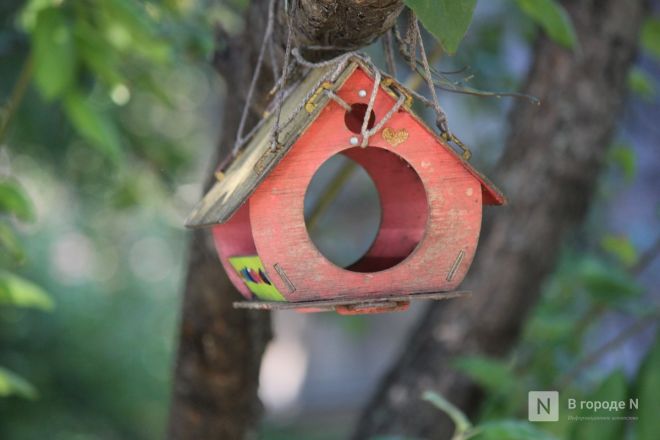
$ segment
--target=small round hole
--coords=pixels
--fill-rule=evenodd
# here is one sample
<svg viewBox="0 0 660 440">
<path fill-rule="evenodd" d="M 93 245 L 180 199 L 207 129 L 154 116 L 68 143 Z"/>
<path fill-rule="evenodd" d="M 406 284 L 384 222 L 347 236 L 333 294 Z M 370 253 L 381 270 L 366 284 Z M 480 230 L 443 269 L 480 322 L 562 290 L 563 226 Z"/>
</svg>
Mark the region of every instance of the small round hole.
<svg viewBox="0 0 660 440">
<path fill-rule="evenodd" d="M 347 127 L 350 131 L 357 134 L 361 134 L 362 125 L 365 118 L 366 112 L 368 108 L 367 104 L 360 103 L 356 103 L 351 105 L 351 110 L 346 111 L 344 119 Z M 372 129 L 375 123 L 376 116 L 372 109 L 367 126 L 367 129 Z"/>
<path fill-rule="evenodd" d="M 412 167 L 399 156 L 387 150 L 375 147 L 362 148 L 353 147 L 336 154 L 324 162 L 313 176 L 307 189 L 304 201 L 304 216 L 308 234 L 312 242 L 323 256 L 335 265 L 353 272 L 372 273 L 394 267 L 409 257 L 421 242 L 425 232 L 429 210 L 424 183 Z"/>
</svg>

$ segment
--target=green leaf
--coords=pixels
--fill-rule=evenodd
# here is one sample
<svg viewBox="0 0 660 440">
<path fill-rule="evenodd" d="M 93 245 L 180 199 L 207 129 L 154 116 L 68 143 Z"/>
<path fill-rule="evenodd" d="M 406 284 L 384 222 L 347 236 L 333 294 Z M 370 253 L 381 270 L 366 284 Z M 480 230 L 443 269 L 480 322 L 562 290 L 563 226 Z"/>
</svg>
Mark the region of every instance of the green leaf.
<svg viewBox="0 0 660 440">
<path fill-rule="evenodd" d="M 52 300 L 46 292 L 35 284 L 13 274 L 5 271 L 0 271 L 0 306 L 4 305 L 27 308 L 34 308 L 49 311 L 54 308 L 54 304 Z"/>
<path fill-rule="evenodd" d="M 656 17 L 653 17 L 646 20 L 643 26 L 641 34 L 641 40 L 643 49 L 656 58 L 660 59 L 660 18 Z"/>
<path fill-rule="evenodd" d="M 582 285 L 595 301 L 608 304 L 617 304 L 626 299 L 639 295 L 642 290 L 635 280 L 625 271 L 596 259 L 588 258 L 582 262 L 579 272 L 579 279 Z"/>
<path fill-rule="evenodd" d="M 480 440 L 553 440 L 557 438 L 548 433 L 537 428 L 529 422 L 516 420 L 503 420 L 501 421 L 487 422 L 479 426 L 474 430 L 478 433 L 472 438 Z"/>
<path fill-rule="evenodd" d="M 107 113 L 100 111 L 96 108 L 80 93 L 75 90 L 67 94 L 64 103 L 64 107 L 68 117 L 71 122 L 81 136 L 90 142 L 91 145 L 104 154 L 115 163 L 119 162 L 121 155 L 121 145 L 119 131 Z"/>
<path fill-rule="evenodd" d="M 573 338 L 576 325 L 575 317 L 570 316 L 563 316 L 555 313 L 549 314 L 545 314 L 537 312 L 528 322 L 526 332 L 528 338 L 537 342 L 552 343 L 559 343 Z"/>
<path fill-rule="evenodd" d="M 62 0 L 28 0 L 19 15 L 19 24 L 28 32 L 32 32 L 36 24 L 38 15 L 42 10 L 58 6 Z"/>
<path fill-rule="evenodd" d="M 34 72 L 36 84 L 45 98 L 50 99 L 62 96 L 74 83 L 76 68 L 76 53 L 70 26 L 60 8 L 51 8 L 42 9 L 38 14 L 32 35 Z"/>
<path fill-rule="evenodd" d="M 618 165 L 621 169 L 627 181 L 632 181 L 635 177 L 637 168 L 636 161 L 636 156 L 634 151 L 631 147 L 624 145 L 618 145 L 610 150 L 609 155 L 609 159 Z"/>
<path fill-rule="evenodd" d="M 639 418 L 635 423 L 636 440 L 656 440 L 660 430 L 660 417 L 658 417 L 658 410 L 660 407 L 660 374 L 660 334 L 656 334 L 655 344 L 649 352 L 644 360 L 637 378 L 636 391 L 636 395 L 639 399 L 639 409 L 633 415 L 637 415 Z"/>
<path fill-rule="evenodd" d="M 129 50 L 142 56 L 156 63 L 164 63 L 171 55 L 171 51 L 169 46 L 157 33 L 154 20 L 149 18 L 146 14 L 143 5 L 132 0 L 114 0 L 103 2 L 101 6 L 106 20 L 105 32 L 107 40 L 119 50 Z"/>
<path fill-rule="evenodd" d="M 37 392 L 33 385 L 18 375 L 5 368 L 0 367 L 0 397 L 5 397 L 15 395 L 29 399 L 37 399 Z"/>
<path fill-rule="evenodd" d="M 481 386 L 490 391 L 496 392 L 506 390 L 511 390 L 515 385 L 516 379 L 508 366 L 500 361 L 478 356 L 464 357 L 457 359 L 454 363 L 454 367 L 468 376 Z"/>
<path fill-rule="evenodd" d="M 9 180 L 0 180 L 0 213 L 7 213 L 15 215 L 19 219 L 23 221 L 30 221 L 34 220 L 34 208 L 29 198 L 21 186 L 17 182 Z"/>
<path fill-rule="evenodd" d="M 123 81 L 122 72 L 119 62 L 121 59 L 121 54 L 111 46 L 111 45 L 98 31 L 91 22 L 83 21 L 76 21 L 74 31 L 75 38 L 79 56 L 82 64 L 95 74 L 97 78 L 112 86 Z"/>
<path fill-rule="evenodd" d="M 445 51 L 450 54 L 454 54 L 457 50 L 460 43 L 464 37 L 471 22 L 473 13 L 476 5 L 476 0 L 405 0 L 405 4 L 414 11 L 417 16 L 426 29 L 438 40 Z"/>
<path fill-rule="evenodd" d="M 654 84 L 654 80 L 644 71 L 637 67 L 633 67 L 629 72 L 627 80 L 628 86 L 632 92 L 641 98 L 647 101 L 651 101 L 656 97 L 657 93 Z"/>
<path fill-rule="evenodd" d="M 628 267 L 632 266 L 637 262 L 638 256 L 635 248 L 627 237 L 608 235 L 601 240 L 601 247 L 607 252 L 615 256 L 623 264 Z"/>
<path fill-rule="evenodd" d="M 572 425 L 570 438 L 573 440 L 596 439 L 601 440 L 619 440 L 624 438 L 623 433 L 626 421 L 622 418 L 621 420 L 576 420 Z M 585 400 L 594 402 L 598 401 L 602 402 L 625 401 L 627 406 L 628 387 L 625 376 L 621 371 L 616 371 L 606 378 L 600 385 L 592 395 L 588 396 Z M 626 410 L 616 411 L 611 411 L 608 409 L 601 409 L 597 411 L 586 408 L 580 412 L 580 416 L 585 417 L 608 417 L 617 416 L 622 417 L 626 416 Z"/>
<path fill-rule="evenodd" d="M 455 425 L 455 432 L 454 436 L 464 435 L 466 433 L 473 427 L 463 412 L 439 394 L 431 391 L 425 391 L 422 396 L 422 399 L 429 402 L 437 408 L 447 414 L 451 418 Z"/>
<path fill-rule="evenodd" d="M 572 24 L 570 18 L 564 8 L 555 0 L 515 0 L 521 10 L 538 24 L 539 24 L 552 40 L 565 47 L 572 48 L 575 46 L 577 38 Z"/>
<path fill-rule="evenodd" d="M 0 263 L 3 261 L 2 256 L 6 256 L 11 260 L 17 262 L 21 262 L 24 260 L 25 256 L 24 252 L 17 238 L 10 227 L 4 223 L 0 223 Z"/>
</svg>

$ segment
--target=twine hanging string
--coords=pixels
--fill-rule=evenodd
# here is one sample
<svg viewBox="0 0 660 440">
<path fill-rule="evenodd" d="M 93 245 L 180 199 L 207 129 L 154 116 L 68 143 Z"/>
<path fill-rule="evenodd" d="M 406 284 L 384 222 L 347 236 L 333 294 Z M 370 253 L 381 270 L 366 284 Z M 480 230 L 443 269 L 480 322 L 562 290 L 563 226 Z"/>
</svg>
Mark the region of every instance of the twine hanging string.
<svg viewBox="0 0 660 440">
<path fill-rule="evenodd" d="M 294 116 L 296 114 L 303 109 L 305 104 L 325 81 L 329 81 L 334 82 L 344 69 L 346 65 L 351 58 L 358 58 L 369 67 L 374 73 L 374 82 L 361 128 L 360 133 L 362 138 L 361 146 L 366 147 L 370 138 L 382 128 L 400 108 L 405 101 L 405 96 L 402 95 L 393 106 L 380 120 L 375 126 L 370 129 L 368 128 L 369 116 L 373 110 L 378 91 L 381 83 L 382 76 L 379 70 L 368 56 L 355 51 L 351 51 L 326 61 L 316 62 L 311 62 L 305 59 L 301 54 L 299 48 L 295 48 L 291 51 L 296 63 L 307 68 L 312 69 L 324 68 L 334 66 L 334 68 L 320 78 L 303 99 L 302 99 L 285 124 L 290 123 Z M 325 90 L 325 94 L 347 111 L 351 111 L 351 106 L 344 100 L 331 90 Z M 278 112 L 281 111 L 282 102 L 277 105 Z M 277 124 L 279 118 L 276 122 L 275 130 L 280 130 Z"/>
<path fill-rule="evenodd" d="M 401 54 L 408 62 L 412 71 L 416 73 L 426 82 L 431 98 L 429 99 L 414 90 L 410 90 L 411 94 L 426 106 L 430 108 L 435 112 L 436 118 L 435 122 L 440 132 L 441 137 L 447 142 L 451 142 L 462 150 L 462 155 L 465 160 L 469 160 L 471 156 L 471 152 L 463 142 L 449 130 L 448 122 L 446 114 L 440 105 L 436 89 L 437 84 L 434 80 L 434 72 L 437 73 L 430 65 L 425 48 L 423 38 L 417 17 L 411 12 L 405 37 L 402 37 L 397 26 L 394 26 L 393 31 L 395 38 L 399 44 Z M 420 60 L 416 57 L 419 48 Z M 501 93 L 495 96 L 503 96 Z"/>
<path fill-rule="evenodd" d="M 418 21 L 413 12 L 411 14 L 412 26 L 414 30 L 416 42 L 419 45 L 421 58 L 424 66 L 425 79 L 433 100 L 433 108 L 436 114 L 436 124 L 442 134 L 449 133 L 446 114 L 441 107 L 439 101 L 433 80 L 430 67 L 425 49 L 421 32 Z"/>
<path fill-rule="evenodd" d="M 275 80 L 275 84 L 271 92 L 276 96 L 269 106 L 267 113 L 275 112 L 274 121 L 270 134 L 272 150 L 279 146 L 279 133 L 290 124 L 298 113 L 303 110 L 305 105 L 323 83 L 327 81 L 334 82 L 344 69 L 351 58 L 357 58 L 369 66 L 374 73 L 375 79 L 360 133 L 362 138 L 361 146 L 366 147 L 370 138 L 382 128 L 400 108 L 405 100 L 405 96 L 401 96 L 394 105 L 381 119 L 375 127 L 368 128 L 369 116 L 374 108 L 376 97 L 382 78 L 380 71 L 374 64 L 369 57 L 356 51 L 352 50 L 328 60 L 317 62 L 308 61 L 303 57 L 299 47 L 293 47 L 292 27 L 289 21 L 290 11 L 284 10 L 287 18 L 287 37 L 283 65 Z M 232 153 L 234 158 L 263 125 L 268 118 L 262 118 L 248 133 L 244 134 L 246 122 L 248 117 L 257 83 L 263 66 L 265 51 L 268 45 L 271 63 L 275 62 L 273 43 L 273 34 L 275 15 L 275 6 L 276 0 L 270 0 L 268 20 L 264 37 L 246 99 Z M 308 70 L 331 67 L 325 74 L 321 76 L 300 101 L 286 119 L 282 120 L 282 106 L 295 86 L 287 90 L 287 80 L 291 71 L 296 64 Z M 327 96 L 348 112 L 352 107 L 332 90 L 324 90 Z M 322 50 L 339 49 L 332 47 L 310 47 L 310 49 Z M 285 3 L 285 8 L 292 6 Z M 275 72 L 276 66 L 272 66 Z"/>
<path fill-rule="evenodd" d="M 363 148 L 367 146 L 368 140 L 368 123 L 374 106 L 377 93 L 381 80 L 381 76 L 380 71 L 376 70 L 372 90 L 366 111 L 365 112 L 361 128 L 362 141 L 361 145 Z"/>
<path fill-rule="evenodd" d="M 393 30 L 391 29 L 383 36 L 382 40 L 383 50 L 385 58 L 387 68 L 389 75 L 396 79 L 397 76 L 397 72 L 395 60 L 394 56 L 393 39 Z"/>
<path fill-rule="evenodd" d="M 263 64 L 265 51 L 268 44 L 273 34 L 275 5 L 276 0 L 270 0 L 268 11 L 268 16 L 266 28 L 258 56 L 257 62 L 248 91 L 244 108 L 240 120 L 235 142 L 232 151 L 232 156 L 236 156 L 242 147 L 256 132 L 263 125 L 264 119 L 260 121 L 249 131 L 247 135 L 244 135 L 245 126 L 249 112 L 257 82 L 260 75 Z"/>
<path fill-rule="evenodd" d="M 289 125 L 323 83 L 327 81 L 334 82 L 343 70 L 351 58 L 358 58 L 374 71 L 374 82 L 360 130 L 361 139 L 360 146 L 367 147 L 370 138 L 380 130 L 402 106 L 405 101 L 405 96 L 401 95 L 396 102 L 377 124 L 369 129 L 369 121 L 375 105 L 376 96 L 381 84 L 382 76 L 380 70 L 373 63 L 369 57 L 354 50 L 350 50 L 343 54 L 328 60 L 317 62 L 308 61 L 302 55 L 299 47 L 293 47 L 293 34 L 290 20 L 291 8 L 295 7 L 295 1 L 291 4 L 285 0 L 284 5 L 287 24 L 287 34 L 284 58 L 282 67 L 279 71 L 276 62 L 273 35 L 277 0 L 270 0 L 269 4 L 267 25 L 255 68 L 246 99 L 232 153 L 234 158 L 264 124 L 268 118 L 261 118 L 248 133 L 244 134 L 246 123 L 252 103 L 256 86 L 262 70 L 266 49 L 268 49 L 275 82 L 271 93 L 275 95 L 266 112 L 275 114 L 270 134 L 272 150 L 279 147 L 279 133 Z M 420 28 L 416 16 L 411 14 L 405 39 L 401 38 L 396 26 L 392 32 L 397 40 L 407 46 L 407 58 L 414 71 L 421 74 L 417 68 L 417 50 L 419 46 L 424 71 L 422 76 L 428 85 L 432 101 L 412 90 L 413 95 L 427 106 L 431 107 L 436 112 L 436 123 L 443 137 L 447 140 L 458 140 L 449 132 L 446 115 L 440 105 L 433 81 L 432 71 L 427 58 Z M 287 90 L 287 79 L 296 64 L 308 70 L 333 67 L 319 78 L 284 121 L 282 119 L 282 107 L 295 86 Z M 327 96 L 348 112 L 352 107 L 332 90 L 324 90 Z M 385 47 L 387 61 L 390 71 L 396 71 L 390 44 L 389 49 Z M 331 47 L 310 47 L 309 49 L 324 50 L 346 49 Z"/>
<path fill-rule="evenodd" d="M 272 92 L 276 96 L 267 109 L 267 113 L 276 112 L 275 120 L 271 133 L 272 144 L 271 148 L 275 149 L 278 145 L 278 136 L 282 129 L 290 124 L 297 113 L 303 109 L 305 104 L 317 88 L 325 81 L 335 79 L 352 56 L 359 56 L 372 67 L 371 61 L 355 52 L 351 51 L 330 60 L 318 63 L 311 63 L 301 57 L 298 48 L 292 48 L 292 28 L 289 22 L 290 11 L 288 1 L 284 1 L 285 13 L 287 20 L 287 42 L 285 51 L 284 62 L 280 73 L 277 69 L 273 34 L 275 19 L 275 8 L 277 0 L 270 0 L 269 3 L 267 23 L 264 35 L 240 120 L 234 145 L 230 156 L 236 157 L 241 150 L 266 122 L 267 118 L 262 118 L 245 134 L 245 127 L 254 98 L 254 94 L 262 69 L 266 50 L 268 47 L 275 83 Z M 311 90 L 299 103 L 294 112 L 282 123 L 281 118 L 281 111 L 284 102 L 294 88 L 287 90 L 286 83 L 289 74 L 293 67 L 291 60 L 293 54 L 296 63 L 308 69 L 331 66 L 336 64 L 336 68 L 323 75 Z M 339 98 L 335 95 L 335 100 Z"/>
<path fill-rule="evenodd" d="M 363 148 L 367 147 L 369 139 L 372 136 L 382 129 L 383 127 L 400 108 L 405 101 L 405 96 L 401 93 L 397 101 L 375 126 L 368 130 L 368 123 L 373 110 L 377 94 L 381 81 L 381 74 L 379 70 L 375 68 L 375 76 L 373 88 L 363 120 L 361 128 L 361 134 L 362 138 L 361 147 Z"/>
<path fill-rule="evenodd" d="M 277 0 L 269 0 L 268 17 L 267 25 L 255 68 L 241 116 L 235 142 L 232 151 L 232 157 L 236 156 L 269 118 L 263 117 L 245 134 L 245 127 L 252 104 L 257 83 L 262 71 L 265 53 L 268 48 L 275 83 L 270 93 L 275 96 L 266 110 L 266 114 L 276 113 L 270 136 L 272 150 L 279 147 L 279 133 L 288 126 L 322 84 L 327 81 L 334 81 L 352 57 L 358 58 L 371 68 L 374 73 L 374 83 L 367 110 L 360 131 L 361 138 L 360 146 L 366 147 L 370 138 L 382 128 L 400 108 L 405 101 L 405 97 L 400 97 L 394 105 L 373 128 L 369 129 L 368 124 L 381 80 L 380 71 L 367 56 L 358 52 L 353 48 L 311 46 L 306 48 L 312 50 L 347 50 L 344 54 L 328 60 L 319 62 L 311 62 L 303 58 L 299 47 L 293 47 L 292 27 L 290 21 L 292 10 L 297 4 L 297 0 L 284 0 L 284 12 L 287 22 L 287 35 L 283 65 L 280 70 L 275 56 L 274 29 Z M 396 25 L 383 38 L 384 51 L 387 65 L 391 74 L 396 75 L 396 68 L 392 51 L 392 38 L 398 42 L 401 55 L 410 64 L 410 68 L 424 80 L 428 87 L 431 99 L 427 98 L 414 90 L 409 90 L 414 97 L 435 112 L 437 126 L 443 139 L 456 145 L 463 150 L 463 156 L 468 160 L 470 153 L 466 146 L 449 130 L 447 117 L 439 102 L 436 87 L 455 92 L 487 96 L 505 96 L 524 97 L 535 102 L 533 97 L 512 93 L 484 92 L 469 88 L 461 88 L 457 83 L 445 84 L 436 82 L 436 78 L 444 79 L 444 75 L 431 67 L 425 50 L 423 38 L 417 17 L 411 11 L 405 36 L 404 38 Z M 287 80 L 296 64 L 308 70 L 334 66 L 327 71 L 301 100 L 285 120 L 280 119 L 283 105 L 297 84 L 287 88 Z M 324 90 L 326 95 L 346 110 L 350 111 L 350 106 L 331 90 Z M 420 58 L 416 57 L 419 49 Z"/>
<path fill-rule="evenodd" d="M 284 98 L 284 93 L 288 72 L 290 65 L 290 59 L 292 47 L 292 29 L 290 21 L 290 15 L 288 9 L 289 5 L 287 0 L 285 0 L 285 14 L 287 22 L 287 36 L 285 52 L 281 76 L 276 82 L 276 86 L 277 92 L 275 101 L 276 113 L 275 120 L 271 132 L 271 149 L 276 149 L 279 144 L 280 123 L 282 106 Z"/>
</svg>

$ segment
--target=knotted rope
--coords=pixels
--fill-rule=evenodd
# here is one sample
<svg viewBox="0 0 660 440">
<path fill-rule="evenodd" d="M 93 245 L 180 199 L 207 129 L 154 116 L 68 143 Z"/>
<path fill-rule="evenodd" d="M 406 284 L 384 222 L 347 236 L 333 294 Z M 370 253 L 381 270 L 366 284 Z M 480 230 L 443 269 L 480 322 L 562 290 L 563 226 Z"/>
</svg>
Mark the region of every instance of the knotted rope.
<svg viewBox="0 0 660 440">
<path fill-rule="evenodd" d="M 302 55 L 299 47 L 293 47 L 293 38 L 290 18 L 292 5 L 287 1 L 284 2 L 287 30 L 286 46 L 282 68 L 278 70 L 273 41 L 276 0 L 269 0 L 268 19 L 257 61 L 241 116 L 235 142 L 232 151 L 232 156 L 236 156 L 247 143 L 266 122 L 267 118 L 263 118 L 245 135 L 245 127 L 254 96 L 255 89 L 263 67 L 265 52 L 268 47 L 275 83 L 272 93 L 276 96 L 268 107 L 267 113 L 275 112 L 275 119 L 270 134 L 272 150 L 279 146 L 279 133 L 289 125 L 323 83 L 327 81 L 334 82 L 352 57 L 358 58 L 374 71 L 374 82 L 360 130 L 360 147 L 367 147 L 370 138 L 380 130 L 402 106 L 405 101 L 405 96 L 401 95 L 387 113 L 370 129 L 369 124 L 382 78 L 381 72 L 368 56 L 353 50 L 326 61 L 312 62 L 305 59 Z M 446 140 L 458 140 L 449 130 L 446 115 L 440 106 L 417 18 L 412 13 L 405 39 L 401 37 L 396 26 L 384 40 L 384 48 L 388 67 L 391 73 L 396 74 L 391 41 L 392 33 L 400 43 L 408 46 L 408 59 L 414 72 L 420 73 L 417 69 L 417 51 L 419 46 L 424 72 L 423 77 L 427 84 L 432 100 L 428 99 L 415 91 L 411 91 L 414 96 L 427 106 L 432 108 L 436 114 L 436 124 Z M 313 69 L 333 67 L 326 72 L 300 101 L 286 119 L 282 122 L 281 115 L 283 104 L 296 85 L 287 90 L 287 79 L 295 64 L 309 70 Z M 332 90 L 324 90 L 327 96 L 347 111 L 352 107 Z M 314 49 L 342 49 L 327 47 L 314 47 Z"/>
</svg>

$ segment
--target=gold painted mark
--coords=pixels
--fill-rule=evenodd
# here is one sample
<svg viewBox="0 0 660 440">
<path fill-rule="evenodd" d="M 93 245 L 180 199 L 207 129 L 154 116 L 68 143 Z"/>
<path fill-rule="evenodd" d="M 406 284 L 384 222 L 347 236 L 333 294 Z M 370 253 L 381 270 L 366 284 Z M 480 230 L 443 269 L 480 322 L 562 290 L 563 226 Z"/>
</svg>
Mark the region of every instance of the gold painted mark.
<svg viewBox="0 0 660 440">
<path fill-rule="evenodd" d="M 388 127 L 383 130 L 382 134 L 382 138 L 389 143 L 392 147 L 396 147 L 407 140 L 409 136 L 408 132 L 405 128 L 398 130 L 394 130 Z"/>
<path fill-rule="evenodd" d="M 333 83 L 329 81 L 324 81 L 312 95 L 309 99 L 305 104 L 305 110 L 309 113 L 313 113 L 317 107 L 319 98 L 324 94 L 326 90 L 332 90 L 333 86 Z"/>
<path fill-rule="evenodd" d="M 279 263 L 275 263 L 273 267 L 278 274 L 282 280 L 287 286 L 289 290 L 289 294 L 295 292 L 296 288 L 295 286 L 288 277 L 281 266 L 280 267 Z"/>
<path fill-rule="evenodd" d="M 381 85 L 387 93 L 395 99 L 398 99 L 401 95 L 405 96 L 404 106 L 409 109 L 413 106 L 413 97 L 407 90 L 407 89 L 390 77 L 386 77 L 381 81 Z"/>
<path fill-rule="evenodd" d="M 450 282 L 453 278 L 461 262 L 465 255 L 465 250 L 460 250 L 455 260 L 449 271 L 446 280 Z"/>
</svg>

